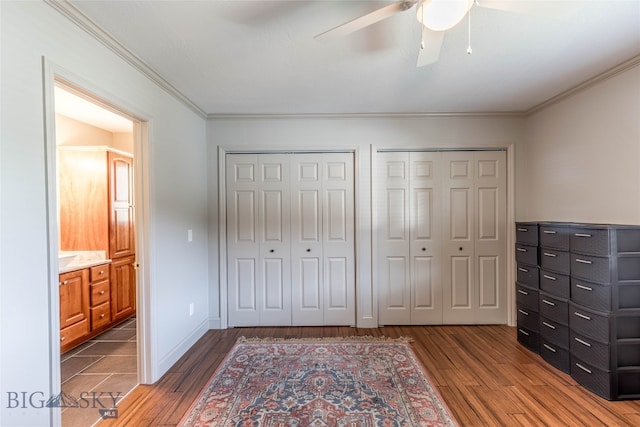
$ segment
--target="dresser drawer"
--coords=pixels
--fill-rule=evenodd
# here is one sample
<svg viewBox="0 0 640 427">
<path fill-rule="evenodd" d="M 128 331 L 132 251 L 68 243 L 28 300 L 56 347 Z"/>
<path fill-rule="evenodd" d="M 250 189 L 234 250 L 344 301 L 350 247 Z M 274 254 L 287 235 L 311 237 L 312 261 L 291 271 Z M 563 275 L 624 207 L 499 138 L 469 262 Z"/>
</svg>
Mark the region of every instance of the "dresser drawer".
<svg viewBox="0 0 640 427">
<path fill-rule="evenodd" d="M 540 353 L 544 360 L 556 368 L 568 374 L 570 373 L 570 352 L 566 349 L 545 340 L 541 337 Z"/>
<path fill-rule="evenodd" d="M 60 344 L 63 346 L 68 343 L 76 340 L 88 334 L 89 330 L 89 322 L 86 318 L 68 327 L 64 328 L 60 330 Z"/>
<path fill-rule="evenodd" d="M 516 286 L 516 302 L 518 306 L 525 307 L 537 312 L 539 311 L 539 291 L 528 288 L 517 283 Z"/>
<path fill-rule="evenodd" d="M 556 322 L 550 319 L 540 317 L 540 333 L 541 339 L 569 350 L 569 327 Z"/>
<path fill-rule="evenodd" d="M 571 253 L 570 263 L 571 273 L 572 276 L 596 283 L 607 284 L 612 282 L 611 259 L 608 257 L 600 257 Z"/>
<path fill-rule="evenodd" d="M 96 306 L 101 304 L 110 300 L 110 285 L 109 281 L 103 281 L 105 282 L 100 282 L 90 286 L 90 290 L 91 306 Z"/>
<path fill-rule="evenodd" d="M 541 316 L 564 325 L 569 325 L 568 311 L 568 300 L 563 299 L 552 296 L 546 293 L 540 292 L 539 300 L 540 310 L 539 312 Z"/>
<path fill-rule="evenodd" d="M 517 309 L 517 323 L 518 327 L 522 327 L 528 330 L 539 332 L 539 316 L 538 312 L 528 309 L 530 308 L 518 306 Z"/>
<path fill-rule="evenodd" d="M 565 226 L 548 225 L 540 224 L 539 229 L 539 244 L 544 247 L 557 249 L 565 251 L 569 251 L 570 247 L 570 242 L 569 227 Z"/>
<path fill-rule="evenodd" d="M 96 281 L 109 279 L 109 273 L 110 269 L 108 264 L 100 264 L 102 265 L 95 266 L 90 268 L 90 282 L 96 282 Z"/>
<path fill-rule="evenodd" d="M 542 269 L 540 272 L 540 289 L 552 295 L 565 299 L 569 299 L 570 295 L 570 276 L 548 271 Z"/>
<path fill-rule="evenodd" d="M 539 268 L 536 266 L 531 266 L 524 264 L 518 264 L 516 274 L 517 272 L 517 282 L 530 287 L 535 288 L 539 288 Z"/>
<path fill-rule="evenodd" d="M 538 354 L 540 353 L 540 340 L 538 332 L 532 331 L 522 327 L 517 327 L 517 338 L 519 342 L 530 350 Z"/>
<path fill-rule="evenodd" d="M 593 366 L 603 370 L 610 370 L 610 349 L 609 344 L 600 342 L 585 336 L 579 334 L 572 330 L 570 332 L 570 349 L 572 356 L 576 357 L 588 363 Z"/>
<path fill-rule="evenodd" d="M 522 244 L 534 246 L 538 246 L 538 223 L 516 223 L 516 242 Z"/>
<path fill-rule="evenodd" d="M 549 270 L 563 274 L 570 275 L 570 252 L 543 247 L 540 250 L 540 266 L 544 269 Z"/>
<path fill-rule="evenodd" d="M 604 342 L 608 342 L 610 337 L 610 319 L 607 313 L 601 312 L 596 312 L 576 305 L 572 301 L 569 305 L 569 325 L 571 329 L 579 334 L 584 335 L 598 341 Z"/>
<path fill-rule="evenodd" d="M 91 308 L 91 325 L 92 329 L 97 329 L 110 323 L 111 320 L 110 315 L 110 304 L 111 303 L 107 302 L 99 306 Z"/>
<path fill-rule="evenodd" d="M 571 357 L 571 365 L 570 374 L 575 381 L 596 394 L 607 399 L 611 399 L 612 393 L 613 374 L 608 371 L 599 369 L 576 357 Z"/>
<path fill-rule="evenodd" d="M 593 228 L 574 228 L 571 233 L 570 240 L 570 251 L 584 254 L 601 255 L 605 256 L 611 253 L 610 240 L 610 230 L 605 228 L 601 229 Z"/>
<path fill-rule="evenodd" d="M 596 310 L 605 311 L 611 311 L 612 307 L 612 303 L 611 299 L 612 295 L 612 287 L 608 285 L 597 284 L 582 280 L 583 279 L 571 278 L 571 300 L 577 304 Z"/>
<path fill-rule="evenodd" d="M 531 266 L 538 266 L 538 246 L 530 246 L 517 243 L 515 247 L 515 254 L 516 260 L 518 264 L 525 264 Z"/>
</svg>

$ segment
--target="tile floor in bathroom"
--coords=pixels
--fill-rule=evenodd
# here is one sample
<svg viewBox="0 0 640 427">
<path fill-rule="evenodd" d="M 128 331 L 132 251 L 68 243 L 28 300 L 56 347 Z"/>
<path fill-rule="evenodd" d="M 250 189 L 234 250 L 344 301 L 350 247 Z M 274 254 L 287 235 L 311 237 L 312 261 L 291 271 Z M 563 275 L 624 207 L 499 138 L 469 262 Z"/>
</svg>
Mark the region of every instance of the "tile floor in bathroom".
<svg viewBox="0 0 640 427">
<path fill-rule="evenodd" d="M 78 407 L 62 407 L 62 427 L 90 427 L 100 420 L 102 416 L 99 410 L 113 407 L 115 402 L 116 407 L 122 398 L 137 385 L 136 319 L 132 318 L 77 347 L 61 355 L 61 372 L 62 392 L 66 396 L 77 401 Z"/>
</svg>

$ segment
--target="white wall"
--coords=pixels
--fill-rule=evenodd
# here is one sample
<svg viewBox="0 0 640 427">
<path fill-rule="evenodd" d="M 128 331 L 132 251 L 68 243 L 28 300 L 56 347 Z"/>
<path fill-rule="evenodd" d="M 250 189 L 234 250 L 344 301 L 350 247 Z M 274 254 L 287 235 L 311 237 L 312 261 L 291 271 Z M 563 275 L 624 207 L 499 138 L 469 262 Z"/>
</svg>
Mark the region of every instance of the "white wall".
<svg viewBox="0 0 640 427">
<path fill-rule="evenodd" d="M 116 55 L 43 2 L 4 2 L 0 3 L 1 27 L 1 60 L 0 243 L 0 376 L 0 426 L 44 426 L 53 423 L 50 410 L 32 407 L 59 390 L 57 336 L 52 331 L 49 299 L 50 286 L 56 286 L 54 265 L 49 265 L 49 248 L 47 182 L 45 139 L 43 92 L 43 56 L 54 69 L 67 71 L 100 91 L 100 95 L 150 120 L 148 151 L 135 153 L 148 162 L 142 174 L 148 179 L 149 212 L 146 224 L 150 257 L 146 260 L 150 292 L 149 298 L 151 379 L 156 381 L 208 327 L 208 260 L 206 186 L 206 121 L 128 65 Z M 34 394 L 34 402 L 9 401 L 12 392 Z M 190 302 L 195 302 L 195 316 L 189 316 L 188 308 Z M 187 229 L 193 229 L 193 243 L 187 243 Z"/>
<path fill-rule="evenodd" d="M 636 66 L 574 95 L 531 116 L 527 121 L 527 132 L 522 175 L 526 177 L 518 194 L 519 220 L 565 221 L 578 222 L 640 224 L 640 66 Z"/>
<path fill-rule="evenodd" d="M 213 118 L 208 121 L 209 164 L 218 163 L 218 146 L 227 150 L 276 149 L 303 150 L 314 149 L 356 149 L 358 156 L 356 186 L 358 195 L 356 205 L 359 212 L 357 219 L 357 324 L 361 327 L 377 327 L 377 302 L 372 273 L 372 235 L 371 185 L 372 163 L 371 149 L 392 148 L 483 148 L 516 146 L 524 137 L 524 117 L 435 117 L 399 116 L 395 117 L 293 118 Z M 220 291 L 214 279 L 218 273 L 211 257 L 210 262 L 211 288 L 210 309 L 212 326 L 220 323 Z M 217 244 L 218 217 L 215 211 L 210 210 L 210 247 Z M 218 173 L 209 173 L 209 193 L 210 203 L 218 198 Z M 513 148 L 517 159 L 519 148 Z"/>
</svg>

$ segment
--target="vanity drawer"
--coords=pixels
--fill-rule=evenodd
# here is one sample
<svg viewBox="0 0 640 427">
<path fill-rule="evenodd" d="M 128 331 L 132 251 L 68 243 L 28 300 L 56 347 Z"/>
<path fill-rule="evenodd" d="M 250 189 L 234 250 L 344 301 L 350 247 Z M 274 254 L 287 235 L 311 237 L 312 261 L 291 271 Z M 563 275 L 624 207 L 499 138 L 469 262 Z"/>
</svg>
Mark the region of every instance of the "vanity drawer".
<svg viewBox="0 0 640 427">
<path fill-rule="evenodd" d="M 91 309 L 91 323 L 92 329 L 96 329 L 109 324 L 111 320 L 110 315 L 110 302 L 105 303 Z"/>
<path fill-rule="evenodd" d="M 110 285 L 109 281 L 103 281 L 90 286 L 91 293 L 90 296 L 91 302 L 91 306 L 96 306 L 101 304 L 110 300 Z"/>
<path fill-rule="evenodd" d="M 516 223 L 516 242 L 522 244 L 536 246 L 538 245 L 538 223 Z"/>
<path fill-rule="evenodd" d="M 539 312 L 541 316 L 564 325 L 569 325 L 568 312 L 568 301 L 565 299 L 557 298 L 546 293 L 540 292 L 539 300 L 540 310 Z"/>
<path fill-rule="evenodd" d="M 539 230 L 539 241 L 540 246 L 562 250 L 569 251 L 570 245 L 570 239 L 569 228 L 565 226 L 544 225 L 540 223 Z"/>
<path fill-rule="evenodd" d="M 611 305 L 612 288 L 608 285 L 597 284 L 575 278 L 571 278 L 571 300 L 577 304 L 596 310 L 605 311 L 609 311 L 612 309 Z"/>
<path fill-rule="evenodd" d="M 539 332 L 539 317 L 538 312 L 528 309 L 530 308 L 518 306 L 517 309 L 517 323 L 518 327 L 522 327 L 528 330 Z"/>
<path fill-rule="evenodd" d="M 524 264 L 518 264 L 516 274 L 517 272 L 517 282 L 530 287 L 535 288 L 539 288 L 539 268 L 536 266 L 531 266 Z"/>
<path fill-rule="evenodd" d="M 539 311 L 539 291 L 528 288 L 517 283 L 516 286 L 516 302 L 518 306 L 522 306 L 537 312 Z"/>
<path fill-rule="evenodd" d="M 540 279 L 540 289 L 552 295 L 565 299 L 570 299 L 570 277 L 567 275 L 557 273 L 544 270 L 541 270 Z"/>
<path fill-rule="evenodd" d="M 538 246 L 533 246 L 525 245 L 517 243 L 515 247 L 516 252 L 515 257 L 518 264 L 525 264 L 531 266 L 538 266 Z"/>
<path fill-rule="evenodd" d="M 540 333 L 541 339 L 562 347 L 569 350 L 569 327 L 556 322 L 550 319 L 540 317 Z"/>
<path fill-rule="evenodd" d="M 570 352 L 566 349 L 554 344 L 541 339 L 540 353 L 544 360 L 556 368 L 568 374 L 570 373 Z"/>
<path fill-rule="evenodd" d="M 110 269 L 108 264 L 102 264 L 90 268 L 90 281 L 93 282 L 101 280 L 109 279 L 109 273 Z"/>
<path fill-rule="evenodd" d="M 571 302 L 569 305 L 569 325 L 572 330 L 580 334 L 602 342 L 608 342 L 610 337 L 610 319 L 607 313 L 593 311 L 586 309 Z"/>
<path fill-rule="evenodd" d="M 88 334 L 89 330 L 89 320 L 85 318 L 85 319 L 76 323 L 68 327 L 64 328 L 60 330 L 60 342 L 61 346 L 74 341 Z"/>
<path fill-rule="evenodd" d="M 570 274 L 570 252 L 543 247 L 540 249 L 540 266 L 544 269 L 549 270 L 563 274 Z"/>
</svg>

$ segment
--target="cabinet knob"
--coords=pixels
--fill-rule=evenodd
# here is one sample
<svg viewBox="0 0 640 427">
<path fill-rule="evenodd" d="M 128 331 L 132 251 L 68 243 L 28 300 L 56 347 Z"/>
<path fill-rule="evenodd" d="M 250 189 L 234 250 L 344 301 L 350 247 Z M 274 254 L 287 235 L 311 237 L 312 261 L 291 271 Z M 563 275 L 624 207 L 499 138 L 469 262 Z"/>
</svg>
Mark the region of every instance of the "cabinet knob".
<svg viewBox="0 0 640 427">
<path fill-rule="evenodd" d="M 65 281 L 61 282 L 61 285 L 65 285 L 69 283 L 68 282 L 66 279 Z"/>
<path fill-rule="evenodd" d="M 65 340 L 67 338 L 64 336 L 63 335 L 60 339 L 61 342 Z"/>
<path fill-rule="evenodd" d="M 105 314 L 104 313 L 100 315 L 100 317 L 101 319 L 105 317 Z"/>
<path fill-rule="evenodd" d="M 104 270 L 100 270 L 99 275 L 100 275 L 104 274 Z"/>
<path fill-rule="evenodd" d="M 104 295 L 105 293 L 105 292 L 103 289 L 100 293 L 100 295 Z"/>
</svg>

